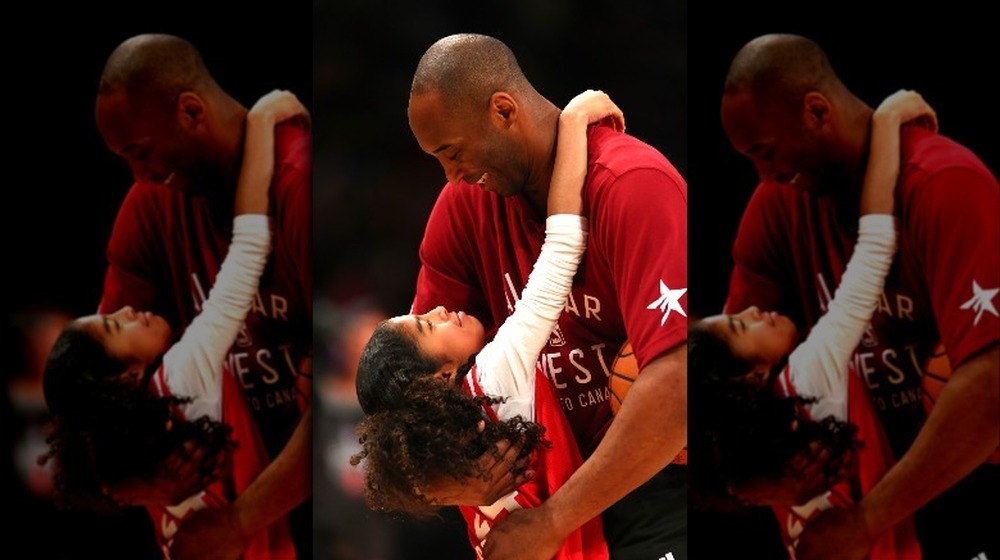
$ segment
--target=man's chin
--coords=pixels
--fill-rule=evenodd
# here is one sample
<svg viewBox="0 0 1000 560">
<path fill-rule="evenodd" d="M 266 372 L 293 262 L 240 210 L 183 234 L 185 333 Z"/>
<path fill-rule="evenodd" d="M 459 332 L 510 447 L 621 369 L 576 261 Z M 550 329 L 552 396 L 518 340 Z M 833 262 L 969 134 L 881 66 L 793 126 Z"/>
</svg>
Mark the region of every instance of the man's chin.
<svg viewBox="0 0 1000 560">
<path fill-rule="evenodd" d="M 192 180 L 186 176 L 175 176 L 175 178 L 168 183 L 163 183 L 164 186 L 172 191 L 188 195 L 199 194 L 203 191 L 202 190 L 198 182 Z"/>
<path fill-rule="evenodd" d="M 794 189 L 800 192 L 815 196 L 823 196 L 832 193 L 835 182 L 827 174 L 808 172 L 800 172 L 791 180 L 781 183 L 786 187 Z"/>
</svg>

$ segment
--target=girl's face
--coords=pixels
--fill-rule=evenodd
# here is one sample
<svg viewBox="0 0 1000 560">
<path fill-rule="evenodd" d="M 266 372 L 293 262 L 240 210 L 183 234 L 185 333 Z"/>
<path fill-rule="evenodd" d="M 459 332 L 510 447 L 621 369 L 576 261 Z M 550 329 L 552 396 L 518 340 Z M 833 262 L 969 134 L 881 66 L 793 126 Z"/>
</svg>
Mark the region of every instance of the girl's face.
<svg viewBox="0 0 1000 560">
<path fill-rule="evenodd" d="M 707 318 L 702 321 L 728 344 L 734 356 L 754 364 L 755 372 L 749 374 L 759 376 L 760 372 L 767 372 L 794 350 L 797 340 L 797 330 L 794 324 L 789 318 L 774 312 L 762 312 L 754 305 L 739 313 L 728 315 L 718 315 Z"/>
<path fill-rule="evenodd" d="M 474 317 L 463 312 L 451 312 L 440 306 L 426 313 L 419 315 L 407 315 L 395 317 L 388 320 L 409 335 L 424 355 L 444 362 L 440 371 L 435 374 L 445 380 L 451 382 L 455 381 L 456 370 L 467 362 L 472 355 L 480 351 L 485 343 L 485 330 L 481 322 Z"/>
<path fill-rule="evenodd" d="M 172 336 L 170 327 L 166 320 L 149 312 L 137 312 L 129 305 L 111 314 L 93 315 L 78 319 L 77 323 L 103 345 L 108 355 L 128 364 L 128 373 L 141 372 L 169 349 Z"/>
</svg>

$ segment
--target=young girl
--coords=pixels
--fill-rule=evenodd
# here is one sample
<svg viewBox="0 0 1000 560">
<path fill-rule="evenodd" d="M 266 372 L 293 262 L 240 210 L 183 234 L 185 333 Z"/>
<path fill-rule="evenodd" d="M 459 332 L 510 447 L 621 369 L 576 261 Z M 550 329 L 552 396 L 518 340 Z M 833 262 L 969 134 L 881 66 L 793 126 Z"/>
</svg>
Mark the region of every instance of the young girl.
<svg viewBox="0 0 1000 560">
<path fill-rule="evenodd" d="M 692 424 L 694 453 L 704 462 L 693 470 L 694 485 L 705 494 L 725 494 L 733 491 L 745 497 L 750 486 L 776 481 L 797 468 L 794 461 L 820 443 L 830 455 L 828 481 L 838 479 L 838 466 L 854 464 L 850 478 L 832 486 L 830 491 L 792 508 L 773 500 L 763 502 L 774 507 L 789 554 L 794 558 L 794 545 L 805 524 L 825 509 L 847 506 L 862 497 L 885 473 L 894 461 L 860 377 L 849 372 L 851 356 L 860 341 L 874 311 L 896 247 L 893 211 L 894 186 L 899 172 L 899 125 L 922 116 L 936 129 L 935 115 L 916 93 L 902 91 L 886 99 L 873 114 L 869 160 L 862 192 L 858 242 L 833 300 L 806 340 L 796 347 L 797 331 L 789 318 L 752 307 L 740 313 L 707 318 L 691 326 L 689 337 L 689 376 L 696 381 L 692 388 L 696 414 Z M 869 553 L 876 558 L 920 558 L 920 551 L 909 521 L 880 536 Z"/>
<path fill-rule="evenodd" d="M 531 480 L 487 507 L 461 506 L 471 542 L 480 558 L 490 528 L 514 509 L 538 506 L 566 481 L 583 461 L 548 379 L 536 370 L 536 361 L 563 308 L 585 246 L 586 219 L 582 217 L 582 188 L 586 172 L 586 127 L 609 114 L 623 131 L 622 113 L 600 92 L 587 92 L 571 100 L 560 117 L 556 160 L 549 192 L 545 242 L 515 312 L 503 323 L 492 342 L 484 346 L 484 326 L 474 317 L 440 307 L 421 315 L 404 315 L 381 323 L 366 347 L 359 364 L 357 385 L 360 403 L 368 416 L 358 429 L 363 449 L 351 462 L 364 462 L 366 493 L 371 507 L 420 515 L 435 511 L 439 501 L 431 497 L 440 486 L 473 478 L 500 479 L 517 473 L 486 473 L 477 460 L 501 440 L 519 443 L 524 457 L 537 450 L 530 465 Z M 557 558 L 607 558 L 599 517 L 573 532 L 562 545 Z"/>
<path fill-rule="evenodd" d="M 268 192 L 274 165 L 274 124 L 306 113 L 304 107 L 288 92 L 273 92 L 264 97 L 248 112 L 243 159 L 236 194 L 232 241 L 213 288 L 200 313 L 173 346 L 171 329 L 163 317 L 126 307 L 112 314 L 83 317 L 69 324 L 54 345 L 45 369 L 44 390 L 53 420 L 49 452 L 42 460 L 53 460 L 57 497 L 64 505 L 97 509 L 114 509 L 116 505 L 106 490 L 137 480 L 154 478 L 175 454 L 194 447 L 209 457 L 223 453 L 228 466 L 225 477 L 210 484 L 202 491 L 175 505 L 146 504 L 165 558 L 170 556 L 170 543 L 180 523 L 202 508 L 223 506 L 234 500 L 267 465 L 268 458 L 235 378 L 224 371 L 224 358 L 235 340 L 247 314 L 270 250 Z M 295 558 L 286 521 L 280 521 L 251 537 L 243 558 Z"/>
</svg>

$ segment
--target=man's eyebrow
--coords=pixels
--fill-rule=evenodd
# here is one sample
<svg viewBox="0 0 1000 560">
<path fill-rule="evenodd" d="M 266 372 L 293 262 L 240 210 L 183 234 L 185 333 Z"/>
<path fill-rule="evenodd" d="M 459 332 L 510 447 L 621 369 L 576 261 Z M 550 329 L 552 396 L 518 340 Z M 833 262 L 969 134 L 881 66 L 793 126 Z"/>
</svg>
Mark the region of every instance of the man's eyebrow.
<svg viewBox="0 0 1000 560">
<path fill-rule="evenodd" d="M 735 326 L 734 321 L 731 315 L 727 315 L 728 324 L 730 329 L 734 334 L 738 332 Z"/>
<path fill-rule="evenodd" d="M 447 149 L 452 146 L 449 144 L 443 144 L 439 146 L 439 147 L 432 151 L 432 154 L 437 154 Z"/>
<path fill-rule="evenodd" d="M 102 323 L 105 330 L 108 334 L 111 334 L 111 329 L 108 321 L 107 316 L 102 315 Z"/>
<path fill-rule="evenodd" d="M 423 328 L 420 322 L 420 320 L 418 316 L 414 315 L 413 317 L 415 322 L 418 333 L 423 334 Z"/>
</svg>

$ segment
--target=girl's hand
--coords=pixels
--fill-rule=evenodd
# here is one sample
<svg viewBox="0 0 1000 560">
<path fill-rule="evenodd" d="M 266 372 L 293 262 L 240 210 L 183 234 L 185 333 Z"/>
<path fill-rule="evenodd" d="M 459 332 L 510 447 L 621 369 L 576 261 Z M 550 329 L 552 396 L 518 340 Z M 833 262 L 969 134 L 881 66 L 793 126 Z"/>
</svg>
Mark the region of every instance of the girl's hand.
<svg viewBox="0 0 1000 560">
<path fill-rule="evenodd" d="M 935 111 L 926 102 L 919 93 L 911 90 L 899 90 L 888 97 L 881 103 L 875 111 L 873 118 L 884 119 L 891 125 L 899 125 L 906 122 L 913 121 L 933 132 L 937 131 L 938 123 Z"/>
<path fill-rule="evenodd" d="M 237 187 L 235 205 L 235 214 L 267 214 L 269 202 L 268 196 L 275 163 L 275 124 L 298 118 L 307 129 L 309 124 L 309 113 L 293 93 L 283 90 L 273 90 L 256 102 L 247 114 L 243 157 Z"/>
<path fill-rule="evenodd" d="M 299 119 L 308 126 L 310 119 L 309 112 L 293 93 L 286 90 L 273 90 L 259 99 L 249 111 L 248 118 L 253 117 L 262 119 L 273 124 L 292 119 Z"/>
<path fill-rule="evenodd" d="M 607 94 L 599 90 L 588 90 L 573 98 L 565 107 L 562 114 L 562 119 L 578 119 L 578 121 L 589 125 L 610 117 L 615 130 L 621 132 L 625 131 L 625 123 L 623 113 Z"/>
</svg>

